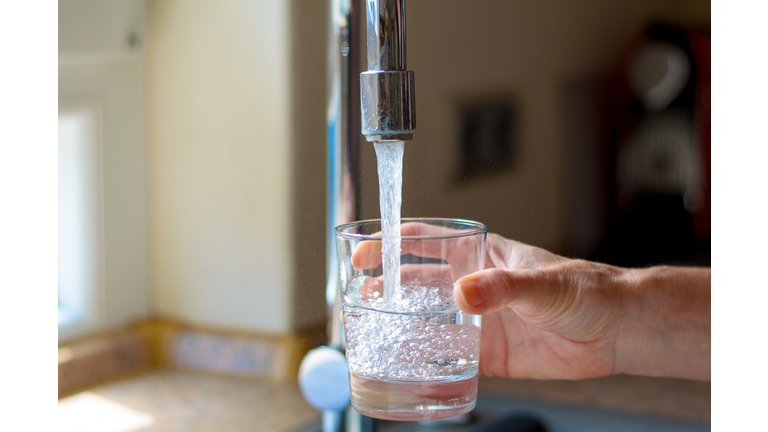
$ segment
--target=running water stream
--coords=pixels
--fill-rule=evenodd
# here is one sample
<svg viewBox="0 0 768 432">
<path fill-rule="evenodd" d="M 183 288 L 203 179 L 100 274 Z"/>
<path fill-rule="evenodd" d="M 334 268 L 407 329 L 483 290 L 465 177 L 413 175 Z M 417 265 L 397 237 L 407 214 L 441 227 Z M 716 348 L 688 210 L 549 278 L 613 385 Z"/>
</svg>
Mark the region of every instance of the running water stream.
<svg viewBox="0 0 768 432">
<path fill-rule="evenodd" d="M 400 298 L 401 291 L 400 284 L 400 265 L 401 243 L 400 223 L 402 196 L 402 174 L 404 147 L 404 141 L 391 141 L 374 143 L 377 158 L 378 168 L 381 221 L 382 229 L 382 257 L 384 281 L 384 301 L 391 301 Z"/>
</svg>

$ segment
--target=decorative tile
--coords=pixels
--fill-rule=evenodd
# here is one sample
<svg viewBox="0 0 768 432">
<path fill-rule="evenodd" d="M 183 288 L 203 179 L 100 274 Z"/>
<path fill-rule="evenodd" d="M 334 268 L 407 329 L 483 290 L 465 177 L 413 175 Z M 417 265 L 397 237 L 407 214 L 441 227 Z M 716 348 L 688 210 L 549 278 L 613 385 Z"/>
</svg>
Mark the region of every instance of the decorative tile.
<svg viewBox="0 0 768 432">
<path fill-rule="evenodd" d="M 268 377 L 274 372 L 274 358 L 279 348 L 278 344 L 273 341 L 253 338 L 246 338 L 207 334 L 188 331 L 182 331 L 177 334 L 173 348 L 173 357 L 174 364 L 185 368 L 228 373 L 258 377 Z"/>
</svg>

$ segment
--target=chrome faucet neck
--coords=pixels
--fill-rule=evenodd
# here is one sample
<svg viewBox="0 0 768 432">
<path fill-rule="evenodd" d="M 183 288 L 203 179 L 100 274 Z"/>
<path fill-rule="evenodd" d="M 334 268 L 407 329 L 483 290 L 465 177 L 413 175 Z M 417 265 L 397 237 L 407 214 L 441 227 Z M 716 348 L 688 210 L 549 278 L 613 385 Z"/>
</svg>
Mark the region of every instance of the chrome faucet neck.
<svg viewBox="0 0 768 432">
<path fill-rule="evenodd" d="M 367 0 L 367 63 L 369 71 L 406 71 L 405 12 L 404 0 Z"/>
<path fill-rule="evenodd" d="M 367 32 L 367 57 L 369 70 L 360 74 L 361 94 L 362 132 L 367 141 L 373 142 L 410 140 L 416 127 L 415 108 L 414 73 L 406 70 L 405 0 L 367 0 L 366 14 Z"/>
</svg>

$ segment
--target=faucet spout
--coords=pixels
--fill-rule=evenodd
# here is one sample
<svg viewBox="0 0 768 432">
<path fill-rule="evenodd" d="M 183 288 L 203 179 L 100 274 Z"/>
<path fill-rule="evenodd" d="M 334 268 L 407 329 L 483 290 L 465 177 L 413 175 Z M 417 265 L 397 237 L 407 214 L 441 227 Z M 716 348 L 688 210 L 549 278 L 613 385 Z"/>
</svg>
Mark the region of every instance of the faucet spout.
<svg viewBox="0 0 768 432">
<path fill-rule="evenodd" d="M 367 50 L 368 70 L 360 74 L 361 90 L 361 110 L 362 132 L 368 142 L 390 141 L 394 140 L 401 141 L 411 140 L 416 127 L 415 109 L 414 72 L 406 70 L 405 4 L 405 0 L 367 0 L 366 14 L 367 18 Z"/>
</svg>

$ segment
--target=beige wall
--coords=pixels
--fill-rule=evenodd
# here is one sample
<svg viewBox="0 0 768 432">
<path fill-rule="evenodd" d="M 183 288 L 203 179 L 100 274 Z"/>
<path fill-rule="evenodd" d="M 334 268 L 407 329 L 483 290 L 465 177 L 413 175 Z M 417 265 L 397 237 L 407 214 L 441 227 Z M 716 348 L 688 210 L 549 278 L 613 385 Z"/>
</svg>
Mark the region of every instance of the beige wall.
<svg viewBox="0 0 768 432">
<path fill-rule="evenodd" d="M 609 72 L 617 65 L 621 51 L 629 40 L 655 17 L 675 22 L 709 22 L 709 2 L 654 0 L 571 0 L 514 1 L 414 0 L 407 3 L 408 68 L 416 72 L 417 132 L 413 141 L 406 145 L 404 168 L 403 215 L 471 218 L 487 223 L 492 231 L 546 248 L 562 250 L 566 241 L 563 188 L 561 180 L 563 135 L 561 112 L 561 92 L 567 81 Z M 500 93 L 514 95 L 519 102 L 519 150 L 517 163 L 512 169 L 468 182 L 458 182 L 456 100 Z M 375 156 L 370 146 L 364 146 L 362 155 L 365 179 L 363 211 L 365 217 L 378 217 L 378 197 L 375 180 Z"/>
<path fill-rule="evenodd" d="M 149 244 L 151 305 L 153 312 L 199 325 L 277 333 L 288 333 L 292 326 L 293 273 L 291 267 L 291 160 L 289 40 L 289 3 L 282 1 L 217 1 L 161 0 L 150 2 L 147 55 L 148 123 Z"/>
</svg>

